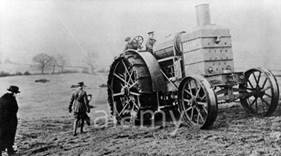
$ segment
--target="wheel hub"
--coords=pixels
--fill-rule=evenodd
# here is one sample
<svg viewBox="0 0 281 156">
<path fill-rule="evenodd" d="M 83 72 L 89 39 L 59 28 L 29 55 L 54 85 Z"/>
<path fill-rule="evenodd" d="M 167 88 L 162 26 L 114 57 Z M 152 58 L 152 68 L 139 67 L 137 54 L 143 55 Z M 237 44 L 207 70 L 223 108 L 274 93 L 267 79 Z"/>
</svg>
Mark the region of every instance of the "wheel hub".
<svg viewBox="0 0 281 156">
<path fill-rule="evenodd" d="M 130 88 L 128 86 L 124 86 L 122 89 L 123 95 L 127 97 L 129 97 L 130 93 Z"/>
<path fill-rule="evenodd" d="M 265 91 L 264 91 L 259 87 L 258 87 L 254 90 L 253 95 L 256 97 L 263 97 L 265 95 Z"/>
<path fill-rule="evenodd" d="M 191 102 L 192 107 L 194 107 L 198 104 L 197 103 L 196 99 L 192 97 Z"/>
</svg>

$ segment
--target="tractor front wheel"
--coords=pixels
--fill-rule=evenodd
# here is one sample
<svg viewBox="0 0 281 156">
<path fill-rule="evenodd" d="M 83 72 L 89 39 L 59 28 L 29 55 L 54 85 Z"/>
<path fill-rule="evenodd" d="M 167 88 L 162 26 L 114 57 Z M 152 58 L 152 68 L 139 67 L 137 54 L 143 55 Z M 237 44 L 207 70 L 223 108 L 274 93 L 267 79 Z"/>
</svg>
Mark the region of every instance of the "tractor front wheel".
<svg viewBox="0 0 281 156">
<path fill-rule="evenodd" d="M 256 68 L 248 70 L 245 74 L 245 83 L 239 86 L 240 90 L 240 94 L 242 95 L 240 99 L 241 104 L 248 113 L 258 116 L 262 117 L 271 115 L 277 107 L 279 99 L 279 89 L 277 81 L 275 77 L 269 70 L 262 68 Z"/>
<path fill-rule="evenodd" d="M 182 120 L 188 125 L 193 127 L 197 127 L 203 129 L 207 129 L 211 127 L 216 119 L 217 115 L 218 108 L 217 103 L 217 99 L 213 89 L 212 89 L 210 84 L 209 83 L 205 78 L 198 76 L 194 77 L 187 77 L 181 82 L 178 93 L 179 106 L 179 110 L 181 114 L 181 120 Z"/>
</svg>

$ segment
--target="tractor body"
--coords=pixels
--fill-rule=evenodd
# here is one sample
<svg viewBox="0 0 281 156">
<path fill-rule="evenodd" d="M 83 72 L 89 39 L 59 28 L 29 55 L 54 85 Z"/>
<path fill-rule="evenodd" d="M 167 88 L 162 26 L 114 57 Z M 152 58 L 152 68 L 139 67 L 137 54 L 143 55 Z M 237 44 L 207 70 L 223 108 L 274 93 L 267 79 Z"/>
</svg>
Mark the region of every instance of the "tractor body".
<svg viewBox="0 0 281 156">
<path fill-rule="evenodd" d="M 174 38 L 159 44 L 155 47 L 153 53 L 147 52 L 140 49 L 128 49 L 117 58 L 111 66 L 108 78 L 108 99 L 112 113 L 116 117 L 120 120 L 129 117 L 131 118 L 133 113 L 138 115 L 134 118 L 140 118 L 142 111 L 151 111 L 156 113 L 165 108 L 176 107 L 180 113 L 182 118 L 188 125 L 195 126 L 205 129 L 211 127 L 217 117 L 218 104 L 237 101 L 240 101 L 247 112 L 258 116 L 268 116 L 276 109 L 279 98 L 279 88 L 275 77 L 269 70 L 261 68 L 254 68 L 244 72 L 235 72 L 234 65 L 231 37 L 229 29 L 210 23 L 209 4 L 196 5 L 197 19 L 197 27 L 192 31 L 188 33 L 183 31 L 176 34 Z M 153 118 L 153 114 L 149 116 L 145 118 Z"/>
</svg>

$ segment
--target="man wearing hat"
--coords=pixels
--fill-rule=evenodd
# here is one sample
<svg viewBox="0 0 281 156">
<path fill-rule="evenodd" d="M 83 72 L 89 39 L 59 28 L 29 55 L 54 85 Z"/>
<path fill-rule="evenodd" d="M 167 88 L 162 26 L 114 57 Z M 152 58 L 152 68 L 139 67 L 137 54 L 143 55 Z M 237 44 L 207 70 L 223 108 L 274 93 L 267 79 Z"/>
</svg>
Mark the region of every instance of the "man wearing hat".
<svg viewBox="0 0 281 156">
<path fill-rule="evenodd" d="M 70 113 L 73 112 L 75 120 L 74 119 L 73 131 L 73 135 L 76 136 L 77 134 L 77 128 L 80 124 L 80 132 L 83 133 L 84 121 L 86 121 L 88 125 L 90 124 L 90 120 L 87 114 L 87 111 L 89 114 L 90 110 L 90 109 L 88 97 L 86 91 L 84 90 L 85 84 L 84 86 L 84 82 L 80 82 L 79 81 L 77 90 L 73 92 L 69 106 L 69 111 Z"/>
<path fill-rule="evenodd" d="M 156 40 L 154 38 L 154 32 L 152 31 L 150 32 L 148 32 L 148 36 L 149 36 L 147 41 L 146 44 L 146 51 L 153 53 L 153 45 L 155 44 Z"/>
<path fill-rule="evenodd" d="M 20 93 L 19 88 L 20 87 L 15 86 L 11 86 L 7 89 L 9 93 L 5 93 L 0 99 L 0 148 L 1 152 L 0 155 L 2 155 L 2 151 L 5 151 L 7 148 L 8 155 L 12 155 L 16 152 L 13 148 L 17 126 L 18 120 L 17 118 L 18 106 L 16 99 L 16 94 Z"/>
</svg>

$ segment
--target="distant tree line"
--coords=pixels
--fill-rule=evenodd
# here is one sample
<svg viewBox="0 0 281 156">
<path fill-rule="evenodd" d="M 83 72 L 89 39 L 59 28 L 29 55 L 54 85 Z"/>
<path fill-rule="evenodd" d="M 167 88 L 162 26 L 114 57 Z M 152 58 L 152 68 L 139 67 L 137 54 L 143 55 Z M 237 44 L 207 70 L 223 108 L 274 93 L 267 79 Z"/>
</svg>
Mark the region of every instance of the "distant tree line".
<svg viewBox="0 0 281 156">
<path fill-rule="evenodd" d="M 65 73 L 70 71 L 65 71 L 65 68 L 67 63 L 66 59 L 63 54 L 62 56 L 61 54 L 54 56 L 49 55 L 45 53 L 41 53 L 39 54 L 38 54 L 33 57 L 33 61 L 40 72 L 42 74 L 49 72 L 54 73 Z M 82 66 L 80 67 L 82 71 L 79 72 L 86 73 L 95 74 L 97 69 L 96 68 L 96 61 L 98 57 L 97 53 L 93 52 L 88 52 L 84 57 L 83 62 L 85 66 Z"/>
<path fill-rule="evenodd" d="M 51 69 L 51 73 L 55 73 L 57 70 L 59 73 L 63 73 L 66 64 L 66 60 L 64 56 L 60 54 L 56 56 L 51 56 L 47 54 L 43 53 L 42 53 L 35 55 L 33 58 L 33 62 L 35 62 L 37 66 L 37 67 L 40 71 L 42 75 L 43 74 L 48 70 L 49 72 Z"/>
<path fill-rule="evenodd" d="M 32 74 L 28 71 L 22 72 L 24 73 L 21 72 L 11 73 L 4 71 L 0 71 L 0 77 L 14 76 L 26 75 L 25 76 L 31 75 Z"/>
<path fill-rule="evenodd" d="M 65 56 L 61 54 L 55 55 L 55 56 L 44 53 L 40 53 L 35 55 L 31 60 L 35 63 L 30 66 L 36 67 L 35 68 L 40 72 L 31 73 L 28 71 L 18 71 L 14 73 L 12 73 L 5 71 L 0 71 L 0 77 L 10 76 L 25 75 L 33 75 L 50 73 L 54 74 L 55 73 L 78 73 L 78 72 L 90 74 L 103 73 L 107 73 L 108 71 L 106 68 L 100 69 L 95 68 L 97 67 L 96 61 L 98 57 L 97 53 L 93 52 L 88 52 L 83 58 L 82 66 L 67 66 L 68 61 L 67 60 Z"/>
</svg>

